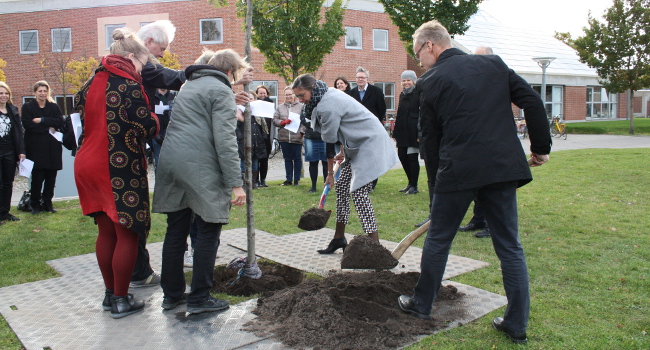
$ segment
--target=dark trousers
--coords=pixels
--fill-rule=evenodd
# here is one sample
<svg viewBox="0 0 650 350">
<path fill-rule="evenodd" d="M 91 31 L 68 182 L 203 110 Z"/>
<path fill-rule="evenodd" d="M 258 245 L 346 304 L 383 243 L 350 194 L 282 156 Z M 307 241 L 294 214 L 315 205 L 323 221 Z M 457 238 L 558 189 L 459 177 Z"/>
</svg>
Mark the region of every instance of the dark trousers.
<svg viewBox="0 0 650 350">
<path fill-rule="evenodd" d="M 268 172 L 268 157 L 264 158 L 262 158 L 258 159 L 259 176 L 259 180 L 261 181 L 266 179 Z"/>
<path fill-rule="evenodd" d="M 474 202 L 473 216 L 471 220 L 470 219 L 470 223 L 473 223 L 478 226 L 483 226 L 483 227 L 487 226 L 487 223 L 485 217 L 483 208 L 480 201 L 477 199 L 475 199 Z"/>
<path fill-rule="evenodd" d="M 186 289 L 185 278 L 183 271 L 184 254 L 188 235 L 192 219 L 192 209 L 184 209 L 179 211 L 168 214 L 167 222 L 168 226 L 163 246 L 162 261 L 161 286 L 165 296 L 179 300 Z M 223 224 L 205 222 L 199 215 L 195 215 L 198 231 L 194 248 L 194 257 L 193 274 L 190 293 L 187 300 L 189 304 L 201 304 L 207 300 L 213 284 L 213 275 L 217 251 L 220 243 L 220 235 Z"/>
<path fill-rule="evenodd" d="M 143 235 L 139 235 L 138 246 L 138 251 L 134 270 L 130 281 L 139 281 L 148 278 L 152 273 L 153 275 L 153 270 L 150 264 L 150 260 L 149 253 L 146 247 L 146 237 Z"/>
<path fill-rule="evenodd" d="M 421 274 L 415 288 L 413 297 L 417 307 L 422 313 L 429 314 L 433 307 L 433 303 L 440 289 L 451 245 L 463 218 L 472 200 L 476 197 L 484 204 L 485 214 L 489 222 L 494 249 L 501 262 L 502 277 L 508 302 L 504 317 L 504 325 L 515 333 L 526 331 L 530 310 L 529 281 L 526 262 L 523 249 L 519 241 L 516 195 L 517 181 L 492 184 L 479 188 L 450 192 L 436 193 L 433 199 L 431 214 L 431 223 L 423 248 L 421 264 Z"/>
<path fill-rule="evenodd" d="M 16 163 L 14 151 L 0 151 L 0 214 L 5 214 L 9 212 L 11 205 L 12 191 L 16 168 Z"/>
<path fill-rule="evenodd" d="M 280 142 L 281 147 L 285 163 L 286 181 L 293 182 L 299 182 L 301 177 L 302 163 L 302 144 L 297 144 L 286 142 Z"/>
<path fill-rule="evenodd" d="M 407 154 L 408 147 L 398 147 L 398 157 L 411 187 L 417 187 L 419 178 L 420 167 L 419 160 L 419 154 L 415 153 Z"/>
<path fill-rule="evenodd" d="M 52 199 L 54 195 L 54 191 L 56 180 L 58 170 L 52 169 L 32 169 L 31 192 L 31 203 L 32 207 L 40 207 L 41 201 L 45 205 L 52 206 Z"/>
<path fill-rule="evenodd" d="M 317 180 L 318 176 L 318 166 L 319 162 L 317 161 L 313 161 L 315 162 L 309 162 L 309 171 L 312 184 L 312 189 L 315 189 L 316 187 Z M 324 180 L 326 179 L 327 175 L 327 161 L 321 161 L 322 165 L 322 169 Z"/>
</svg>

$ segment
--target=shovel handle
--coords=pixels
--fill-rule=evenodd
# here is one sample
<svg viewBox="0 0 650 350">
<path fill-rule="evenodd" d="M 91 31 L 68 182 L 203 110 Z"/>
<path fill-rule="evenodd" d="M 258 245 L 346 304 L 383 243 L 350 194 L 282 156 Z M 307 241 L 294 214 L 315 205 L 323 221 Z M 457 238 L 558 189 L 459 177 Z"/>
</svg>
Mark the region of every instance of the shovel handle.
<svg viewBox="0 0 650 350">
<path fill-rule="evenodd" d="M 391 254 L 396 260 L 399 260 L 409 246 L 418 238 L 425 232 L 427 231 L 430 225 L 430 220 L 424 224 L 404 237 L 401 241 L 393 250 Z"/>
<path fill-rule="evenodd" d="M 326 184 L 322 194 L 320 198 L 318 207 L 319 209 L 323 209 L 325 205 L 328 193 L 330 192 L 331 186 L 328 184 Z M 339 175 L 338 171 L 341 164 L 337 162 L 334 166 L 333 170 L 335 174 L 335 180 L 337 180 Z"/>
</svg>

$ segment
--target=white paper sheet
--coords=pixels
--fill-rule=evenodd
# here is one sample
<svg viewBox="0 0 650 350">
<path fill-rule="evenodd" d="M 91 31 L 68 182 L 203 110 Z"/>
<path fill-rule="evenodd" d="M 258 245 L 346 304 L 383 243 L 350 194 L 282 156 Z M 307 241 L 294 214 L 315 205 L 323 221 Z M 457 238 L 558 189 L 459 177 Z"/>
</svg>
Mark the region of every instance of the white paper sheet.
<svg viewBox="0 0 650 350">
<path fill-rule="evenodd" d="M 250 103 L 251 115 L 260 117 L 269 118 L 273 118 L 275 111 L 275 107 L 273 103 L 264 101 L 254 101 Z"/>
<path fill-rule="evenodd" d="M 169 105 L 164 105 L 162 101 L 161 100 L 160 104 L 155 106 L 155 114 L 163 115 L 165 110 L 170 110 Z"/>
<path fill-rule="evenodd" d="M 289 118 L 292 122 L 284 126 L 285 129 L 295 133 L 299 133 L 298 132 L 300 125 L 300 115 L 296 113 L 290 112 L 289 113 Z"/>
<path fill-rule="evenodd" d="M 82 126 L 79 113 L 74 113 L 70 115 L 70 116 L 74 133 L 75 137 L 75 141 L 78 147 L 78 140 L 82 133 Z"/>
<path fill-rule="evenodd" d="M 34 162 L 28 159 L 25 159 L 19 162 L 19 174 L 20 176 L 29 177 L 31 174 L 33 168 Z"/>
<path fill-rule="evenodd" d="M 62 142 L 63 136 L 63 134 L 62 133 L 57 131 L 50 128 L 49 133 L 50 131 L 50 135 L 52 135 L 57 141 Z"/>
</svg>

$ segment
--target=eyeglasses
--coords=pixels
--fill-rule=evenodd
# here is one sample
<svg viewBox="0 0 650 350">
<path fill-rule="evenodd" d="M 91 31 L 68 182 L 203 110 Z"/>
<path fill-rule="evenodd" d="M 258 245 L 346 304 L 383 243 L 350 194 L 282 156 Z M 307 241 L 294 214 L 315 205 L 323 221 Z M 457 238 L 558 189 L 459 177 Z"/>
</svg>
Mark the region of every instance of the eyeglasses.
<svg viewBox="0 0 650 350">
<path fill-rule="evenodd" d="M 134 55 L 134 58 L 140 63 L 141 63 L 143 69 L 146 65 L 146 63 L 144 63 L 140 60 L 137 58 L 138 57 Z"/>
<path fill-rule="evenodd" d="M 420 59 L 419 55 L 421 51 L 429 41 L 426 41 L 415 54 L 415 59 L 419 61 Z"/>
</svg>

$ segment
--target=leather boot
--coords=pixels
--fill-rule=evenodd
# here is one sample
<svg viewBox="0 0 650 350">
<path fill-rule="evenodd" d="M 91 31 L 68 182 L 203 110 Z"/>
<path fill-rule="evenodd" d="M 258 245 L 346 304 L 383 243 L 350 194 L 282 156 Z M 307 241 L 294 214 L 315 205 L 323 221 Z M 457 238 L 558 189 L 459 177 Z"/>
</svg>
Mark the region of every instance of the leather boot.
<svg viewBox="0 0 650 350">
<path fill-rule="evenodd" d="M 252 179 L 253 177 L 252 184 L 253 182 L 252 187 L 253 189 L 257 189 L 258 188 L 258 184 L 259 170 L 253 170 L 252 173 Z"/>
<path fill-rule="evenodd" d="M 344 251 L 347 245 L 347 241 L 345 237 L 342 238 L 336 238 L 331 240 L 327 248 L 326 249 L 318 250 L 316 251 L 320 254 L 332 254 L 341 247 Z"/>
<path fill-rule="evenodd" d="M 102 303 L 102 307 L 104 311 L 111 311 L 112 309 L 111 298 L 114 294 L 114 291 L 112 290 L 106 289 L 105 291 L 105 295 L 104 299 Z"/>
<path fill-rule="evenodd" d="M 115 319 L 124 317 L 132 314 L 138 312 L 143 311 L 144 307 L 144 302 L 139 300 L 135 300 L 132 294 L 128 294 L 125 296 L 111 296 L 111 317 L 115 318 Z"/>
</svg>

